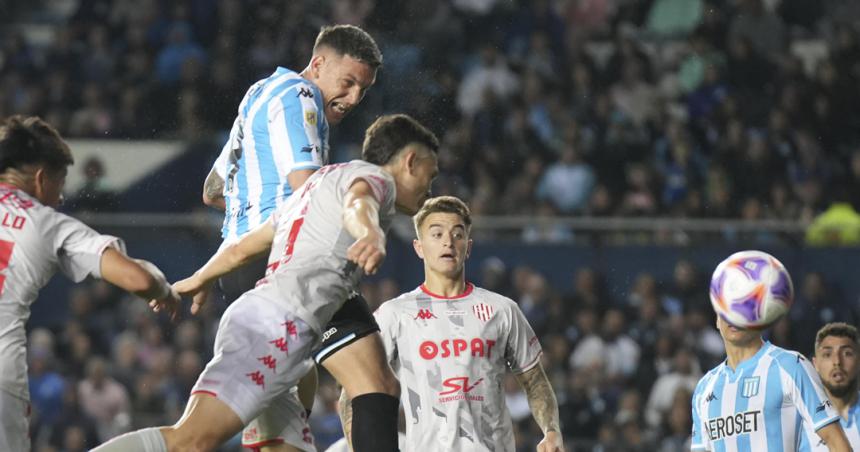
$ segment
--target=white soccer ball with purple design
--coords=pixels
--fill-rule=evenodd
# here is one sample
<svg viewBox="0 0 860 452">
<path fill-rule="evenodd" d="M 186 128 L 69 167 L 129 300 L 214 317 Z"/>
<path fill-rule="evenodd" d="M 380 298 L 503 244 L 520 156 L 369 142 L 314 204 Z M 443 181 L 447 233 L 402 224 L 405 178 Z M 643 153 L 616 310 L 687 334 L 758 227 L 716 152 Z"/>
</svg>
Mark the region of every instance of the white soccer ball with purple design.
<svg viewBox="0 0 860 452">
<path fill-rule="evenodd" d="M 779 260 L 767 253 L 760 251 L 741 251 L 730 256 L 718 265 L 712 276 L 710 287 L 710 299 L 715 312 L 727 322 L 735 327 L 759 329 L 767 327 L 776 321 L 788 311 L 793 301 L 794 295 L 793 286 L 790 275 Z"/>
</svg>

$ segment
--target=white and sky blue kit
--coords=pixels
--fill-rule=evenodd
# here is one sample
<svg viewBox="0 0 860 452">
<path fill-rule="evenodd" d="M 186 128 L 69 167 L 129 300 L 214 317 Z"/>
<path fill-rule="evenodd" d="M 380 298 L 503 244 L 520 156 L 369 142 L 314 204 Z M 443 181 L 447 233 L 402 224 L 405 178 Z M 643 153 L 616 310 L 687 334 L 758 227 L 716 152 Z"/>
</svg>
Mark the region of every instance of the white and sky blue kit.
<svg viewBox="0 0 860 452">
<path fill-rule="evenodd" d="M 267 219 L 293 193 L 286 177 L 290 172 L 305 169 L 317 169 L 328 163 L 329 145 L 328 141 L 329 127 L 324 112 L 323 97 L 318 87 L 295 72 L 279 66 L 272 75 L 257 82 L 249 88 L 238 108 L 238 113 L 231 130 L 230 135 L 213 167 L 214 171 L 225 181 L 224 193 L 226 208 L 222 237 L 226 243 L 232 242 Z"/>
<path fill-rule="evenodd" d="M 840 417 L 839 421 L 853 450 L 860 451 L 860 428 L 857 427 L 860 422 L 860 393 L 854 404 L 850 406 L 847 414 L 847 418 Z M 805 428 L 802 440 L 802 446 L 801 450 L 810 450 L 816 452 L 828 452 L 829 450 L 826 444 L 811 430 Z"/>
<path fill-rule="evenodd" d="M 786 350 L 766 342 L 755 355 L 731 369 L 725 361 L 707 373 L 699 382 L 693 395 L 692 404 L 693 428 L 691 446 L 692 451 L 733 452 L 737 451 L 784 452 L 807 450 L 801 443 L 805 428 L 813 432 L 839 419 L 838 415 L 827 397 L 819 377 L 810 362 L 799 353 Z"/>
</svg>

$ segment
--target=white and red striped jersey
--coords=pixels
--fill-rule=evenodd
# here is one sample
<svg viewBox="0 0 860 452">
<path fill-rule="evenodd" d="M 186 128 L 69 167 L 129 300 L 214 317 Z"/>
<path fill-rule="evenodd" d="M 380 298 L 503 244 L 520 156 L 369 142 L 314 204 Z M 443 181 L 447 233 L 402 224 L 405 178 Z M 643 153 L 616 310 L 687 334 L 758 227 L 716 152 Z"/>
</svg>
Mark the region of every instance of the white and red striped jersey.
<svg viewBox="0 0 860 452">
<path fill-rule="evenodd" d="M 423 286 L 385 303 L 375 313 L 389 360 L 401 383 L 401 399 L 406 415 L 406 451 L 515 451 L 513 429 L 502 386 L 504 374 L 508 371 L 522 373 L 537 365 L 541 356 L 541 347 L 538 339 L 519 308 L 512 300 L 470 284 L 462 295 L 448 298 L 431 293 Z"/>
<path fill-rule="evenodd" d="M 355 241 L 343 225 L 344 198 L 350 187 L 358 180 L 364 180 L 369 184 L 379 205 L 379 223 L 383 231 L 387 231 L 395 214 L 394 204 L 396 193 L 394 179 L 380 167 L 360 160 L 324 166 L 313 174 L 297 192 L 269 218 L 269 222 L 276 230 L 266 275 L 254 290 L 258 294 L 274 301 L 288 303 L 295 314 L 320 335 L 323 328 L 352 292 L 356 290 L 358 283 L 364 272 L 346 258 L 347 250 Z"/>
<path fill-rule="evenodd" d="M 77 283 L 90 275 L 100 277 L 101 254 L 109 245 L 123 250 L 123 243 L 115 237 L 100 234 L 77 220 L 41 204 L 34 198 L 13 186 L 0 183 L 0 388 L 18 397 L 29 400 L 27 380 L 26 343 L 25 325 L 30 315 L 30 307 L 37 297 L 40 290 L 59 269 Z"/>
</svg>

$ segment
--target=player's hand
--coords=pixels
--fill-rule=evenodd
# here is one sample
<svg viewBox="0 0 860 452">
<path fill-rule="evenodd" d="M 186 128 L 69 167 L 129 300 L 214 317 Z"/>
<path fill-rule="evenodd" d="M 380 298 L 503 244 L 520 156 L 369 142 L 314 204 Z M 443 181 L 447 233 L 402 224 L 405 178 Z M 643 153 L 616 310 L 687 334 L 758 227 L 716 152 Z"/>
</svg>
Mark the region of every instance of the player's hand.
<svg viewBox="0 0 860 452">
<path fill-rule="evenodd" d="M 208 299 L 213 283 L 203 281 L 196 273 L 190 277 L 173 284 L 173 288 L 181 297 L 192 297 L 192 305 L 190 310 L 192 314 L 197 314 Z"/>
<path fill-rule="evenodd" d="M 181 298 L 175 289 L 171 288 L 168 295 L 160 299 L 154 299 L 149 302 L 150 307 L 152 308 L 154 312 L 160 312 L 164 310 L 169 313 L 171 320 L 175 320 L 176 318 L 181 301 Z"/>
<path fill-rule="evenodd" d="M 375 274 L 379 267 L 382 263 L 386 255 L 385 246 L 385 240 L 384 235 L 374 231 L 366 234 L 351 245 L 347 251 L 347 258 L 363 270 L 365 274 L 370 275 Z"/>
<path fill-rule="evenodd" d="M 542 441 L 538 444 L 537 448 L 537 452 L 563 452 L 565 451 L 561 434 L 556 431 L 548 431 L 545 435 Z"/>
</svg>

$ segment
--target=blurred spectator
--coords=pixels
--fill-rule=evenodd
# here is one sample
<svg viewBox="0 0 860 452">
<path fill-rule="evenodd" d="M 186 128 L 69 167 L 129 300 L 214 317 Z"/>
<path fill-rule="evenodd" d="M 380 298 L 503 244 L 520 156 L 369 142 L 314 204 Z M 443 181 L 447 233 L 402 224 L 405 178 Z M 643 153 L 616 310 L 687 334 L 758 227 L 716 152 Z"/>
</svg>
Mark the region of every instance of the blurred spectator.
<svg viewBox="0 0 860 452">
<path fill-rule="evenodd" d="M 537 188 L 537 195 L 539 199 L 549 200 L 559 212 L 566 215 L 583 211 L 587 204 L 595 181 L 593 171 L 589 165 L 583 161 L 581 154 L 572 143 L 564 147 L 559 161 L 548 166 L 544 172 Z"/>
<path fill-rule="evenodd" d="M 702 19 L 704 6 L 702 0 L 656 0 L 651 5 L 646 25 L 647 30 L 660 37 L 669 38 L 686 35 L 695 29 Z"/>
<path fill-rule="evenodd" d="M 84 184 L 73 197 L 72 201 L 72 205 L 75 210 L 102 212 L 110 211 L 116 209 L 115 198 L 115 194 L 106 187 L 104 163 L 99 158 L 94 156 L 86 160 L 82 168 L 82 173 L 84 177 Z"/>
<path fill-rule="evenodd" d="M 496 47 L 490 44 L 486 44 L 481 48 L 479 64 L 463 77 L 457 99 L 457 103 L 463 113 L 470 116 L 478 111 L 487 97 L 487 93 L 491 93 L 493 99 L 508 100 L 519 87 L 519 81 L 515 74 L 509 69 L 505 60 Z"/>
<path fill-rule="evenodd" d="M 680 348 L 675 353 L 672 371 L 659 376 L 654 383 L 647 401 L 645 412 L 645 419 L 649 426 L 656 429 L 667 419 L 673 406 L 676 394 L 680 391 L 692 394 L 702 373 L 701 369 L 690 351 L 684 348 Z"/>
<path fill-rule="evenodd" d="M 78 395 L 84 412 L 96 421 L 100 441 L 103 442 L 129 430 L 130 426 L 130 402 L 128 392 L 124 387 L 107 374 L 107 364 L 102 358 L 93 357 L 88 360 L 86 368 L 86 378 L 78 384 Z"/>
</svg>

